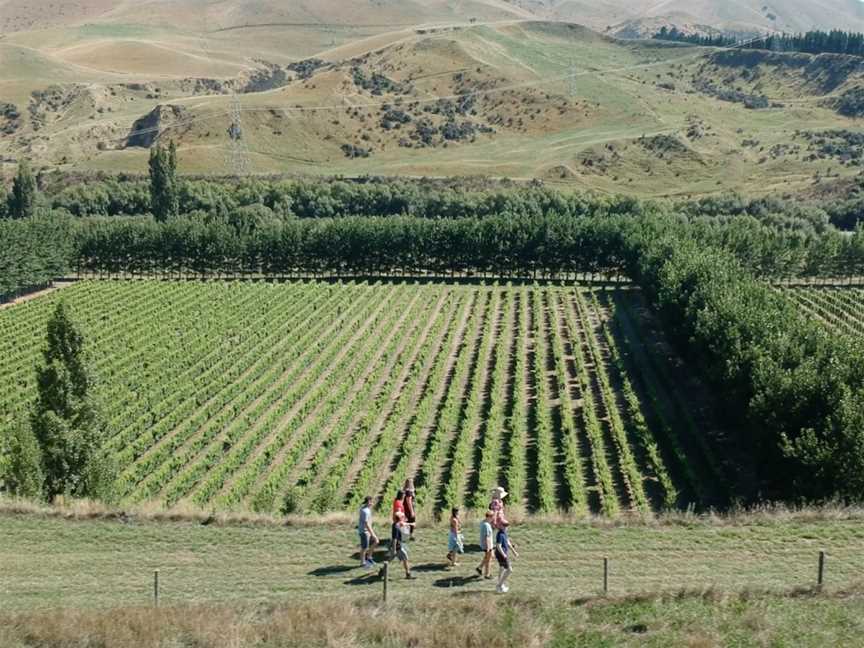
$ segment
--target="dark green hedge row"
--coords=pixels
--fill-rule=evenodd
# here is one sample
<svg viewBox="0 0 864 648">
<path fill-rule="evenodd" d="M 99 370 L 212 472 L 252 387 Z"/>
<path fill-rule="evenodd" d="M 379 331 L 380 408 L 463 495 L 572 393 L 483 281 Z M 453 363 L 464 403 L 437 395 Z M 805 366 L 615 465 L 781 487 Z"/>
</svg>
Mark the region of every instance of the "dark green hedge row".
<svg viewBox="0 0 864 648">
<path fill-rule="evenodd" d="M 22 293 L 48 284 L 55 278 L 66 273 L 73 254 L 72 224 L 67 219 L 47 215 L 34 218 L 19 220 L 0 220 L 0 301 L 6 301 L 15 297 Z"/>
<path fill-rule="evenodd" d="M 148 218 L 82 220 L 76 245 L 81 270 L 115 273 L 122 272 L 179 271 L 204 274 L 243 273 L 290 274 L 297 272 L 330 272 L 379 273 L 420 271 L 437 273 L 466 272 L 505 274 L 618 273 L 625 261 L 617 238 L 622 226 L 662 216 L 598 216 L 542 215 L 530 217 L 497 216 L 459 219 L 424 219 L 409 217 L 350 217 L 334 219 L 273 220 L 251 206 L 225 219 L 191 216 L 160 224 Z M 677 223 L 701 241 L 730 251 L 751 271 L 762 277 L 779 278 L 811 276 L 851 277 L 864 275 L 864 231 L 850 237 L 831 230 L 820 234 L 808 229 L 769 227 L 752 217 L 690 219 L 668 216 L 664 219 Z"/>
<path fill-rule="evenodd" d="M 861 340 L 836 335 L 802 315 L 796 307 L 764 283 L 754 278 L 731 252 L 706 244 L 686 230 L 652 222 L 632 227 L 627 239 L 625 256 L 632 261 L 627 271 L 641 285 L 664 319 L 668 331 L 714 385 L 723 401 L 734 405 L 728 410 L 753 436 L 762 477 L 773 495 L 786 499 L 793 495 L 811 499 L 838 497 L 859 501 L 864 497 L 864 347 Z"/>
<path fill-rule="evenodd" d="M 565 273 L 615 273 L 624 263 L 618 255 L 620 226 L 616 219 L 559 217 L 460 219 L 433 220 L 399 216 L 382 218 L 364 217 L 283 221 L 276 223 L 237 224 L 216 219 L 180 218 L 161 225 L 149 219 L 113 219 L 89 222 L 80 226 L 76 246 L 80 256 L 79 269 L 91 272 L 124 273 L 171 272 L 208 275 L 248 273 L 278 275 L 301 273 L 332 273 L 375 274 L 399 272 L 447 274 L 454 273 L 490 273 L 498 275 L 547 275 Z"/>
</svg>

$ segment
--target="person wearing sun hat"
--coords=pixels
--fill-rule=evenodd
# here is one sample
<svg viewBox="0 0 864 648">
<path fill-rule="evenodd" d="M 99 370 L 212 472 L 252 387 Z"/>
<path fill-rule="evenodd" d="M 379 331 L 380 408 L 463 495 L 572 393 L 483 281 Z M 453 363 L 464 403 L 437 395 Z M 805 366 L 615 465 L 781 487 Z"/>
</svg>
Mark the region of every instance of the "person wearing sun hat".
<svg viewBox="0 0 864 648">
<path fill-rule="evenodd" d="M 503 501 L 508 495 L 507 491 L 502 487 L 498 486 L 492 490 L 492 496 L 489 509 L 493 514 L 492 524 L 493 528 L 498 529 L 502 528 L 502 525 L 508 524 L 504 512 L 504 503 Z"/>
</svg>

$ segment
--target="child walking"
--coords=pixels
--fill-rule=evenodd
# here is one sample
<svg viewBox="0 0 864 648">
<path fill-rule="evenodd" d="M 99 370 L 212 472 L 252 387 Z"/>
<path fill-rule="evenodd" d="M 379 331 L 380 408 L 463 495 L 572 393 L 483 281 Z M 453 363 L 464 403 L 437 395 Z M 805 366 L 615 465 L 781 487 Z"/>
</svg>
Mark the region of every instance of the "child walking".
<svg viewBox="0 0 864 648">
<path fill-rule="evenodd" d="M 494 513 L 490 510 L 485 513 L 484 519 L 481 523 L 480 530 L 480 546 L 484 554 L 483 558 L 479 566 L 474 569 L 479 577 L 484 577 L 487 579 L 491 579 L 491 563 L 494 547 L 494 534 L 492 526 L 492 522 L 494 518 Z"/>
<path fill-rule="evenodd" d="M 510 540 L 507 531 L 509 524 L 504 520 L 496 535 L 495 556 L 499 564 L 500 569 L 497 588 L 497 593 L 507 593 L 510 587 L 505 583 L 512 573 L 512 568 L 510 554 L 518 558 L 518 553 L 515 546 Z"/>
<path fill-rule="evenodd" d="M 507 491 L 502 487 L 493 488 L 489 509 L 493 514 L 492 526 L 495 530 L 501 528 L 503 522 L 505 525 L 507 522 L 504 512 L 504 500 L 508 495 Z"/>
<path fill-rule="evenodd" d="M 410 537 L 411 529 L 413 525 L 405 521 L 405 517 L 404 513 L 397 513 L 397 521 L 394 525 L 395 529 L 395 542 L 394 546 L 395 552 L 395 556 L 403 566 L 406 579 L 412 580 L 416 577 L 411 573 L 407 547 L 407 542 Z"/>
<path fill-rule="evenodd" d="M 404 492 L 400 489 L 396 494 L 392 507 L 392 514 L 391 537 L 388 555 L 388 560 L 395 558 L 395 551 L 397 530 L 397 526 L 399 522 L 399 516 L 405 517 L 404 502 Z"/>
<path fill-rule="evenodd" d="M 462 532 L 462 524 L 459 516 L 460 510 L 458 507 L 454 507 L 451 512 L 447 559 L 449 564 L 449 569 L 457 566 L 456 558 L 457 554 L 464 554 L 464 540 Z"/>
</svg>

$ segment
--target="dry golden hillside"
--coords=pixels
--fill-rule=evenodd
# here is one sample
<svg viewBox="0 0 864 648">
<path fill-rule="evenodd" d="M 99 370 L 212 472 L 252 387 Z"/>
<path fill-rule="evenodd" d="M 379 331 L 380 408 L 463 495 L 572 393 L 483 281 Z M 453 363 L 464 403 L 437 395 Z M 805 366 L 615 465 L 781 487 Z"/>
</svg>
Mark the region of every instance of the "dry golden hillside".
<svg viewBox="0 0 864 648">
<path fill-rule="evenodd" d="M 67 22 L 5 33 L 0 42 L 0 153 L 7 175 L 20 159 L 30 159 L 38 169 L 144 172 L 149 148 L 159 139 L 178 142 L 184 171 L 200 173 L 400 174 L 418 176 L 477 175 L 538 179 L 577 188 L 648 195 L 703 195 L 732 189 L 776 193 L 800 192 L 856 174 L 858 98 L 864 83 L 860 58 L 724 51 L 648 41 L 620 40 L 571 23 L 534 21 L 522 18 L 533 5 L 518 9 L 498 0 L 424 3 L 389 0 L 354 0 L 348 3 L 210 2 L 84 3 L 62 14 Z M 39 17 L 23 3 L 6 2 L 13 15 Z"/>
</svg>

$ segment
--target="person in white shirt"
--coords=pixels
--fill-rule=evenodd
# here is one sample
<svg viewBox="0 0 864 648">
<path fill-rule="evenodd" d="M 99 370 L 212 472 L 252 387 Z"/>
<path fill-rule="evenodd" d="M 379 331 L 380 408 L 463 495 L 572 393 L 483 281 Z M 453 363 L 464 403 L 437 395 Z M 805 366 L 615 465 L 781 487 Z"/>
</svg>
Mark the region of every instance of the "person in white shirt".
<svg viewBox="0 0 864 648">
<path fill-rule="evenodd" d="M 370 571 L 375 565 L 372 556 L 374 549 L 378 546 L 379 540 L 374 531 L 372 525 L 371 497 L 365 497 L 359 513 L 358 527 L 358 531 L 360 542 L 360 557 L 362 566 Z"/>
</svg>

